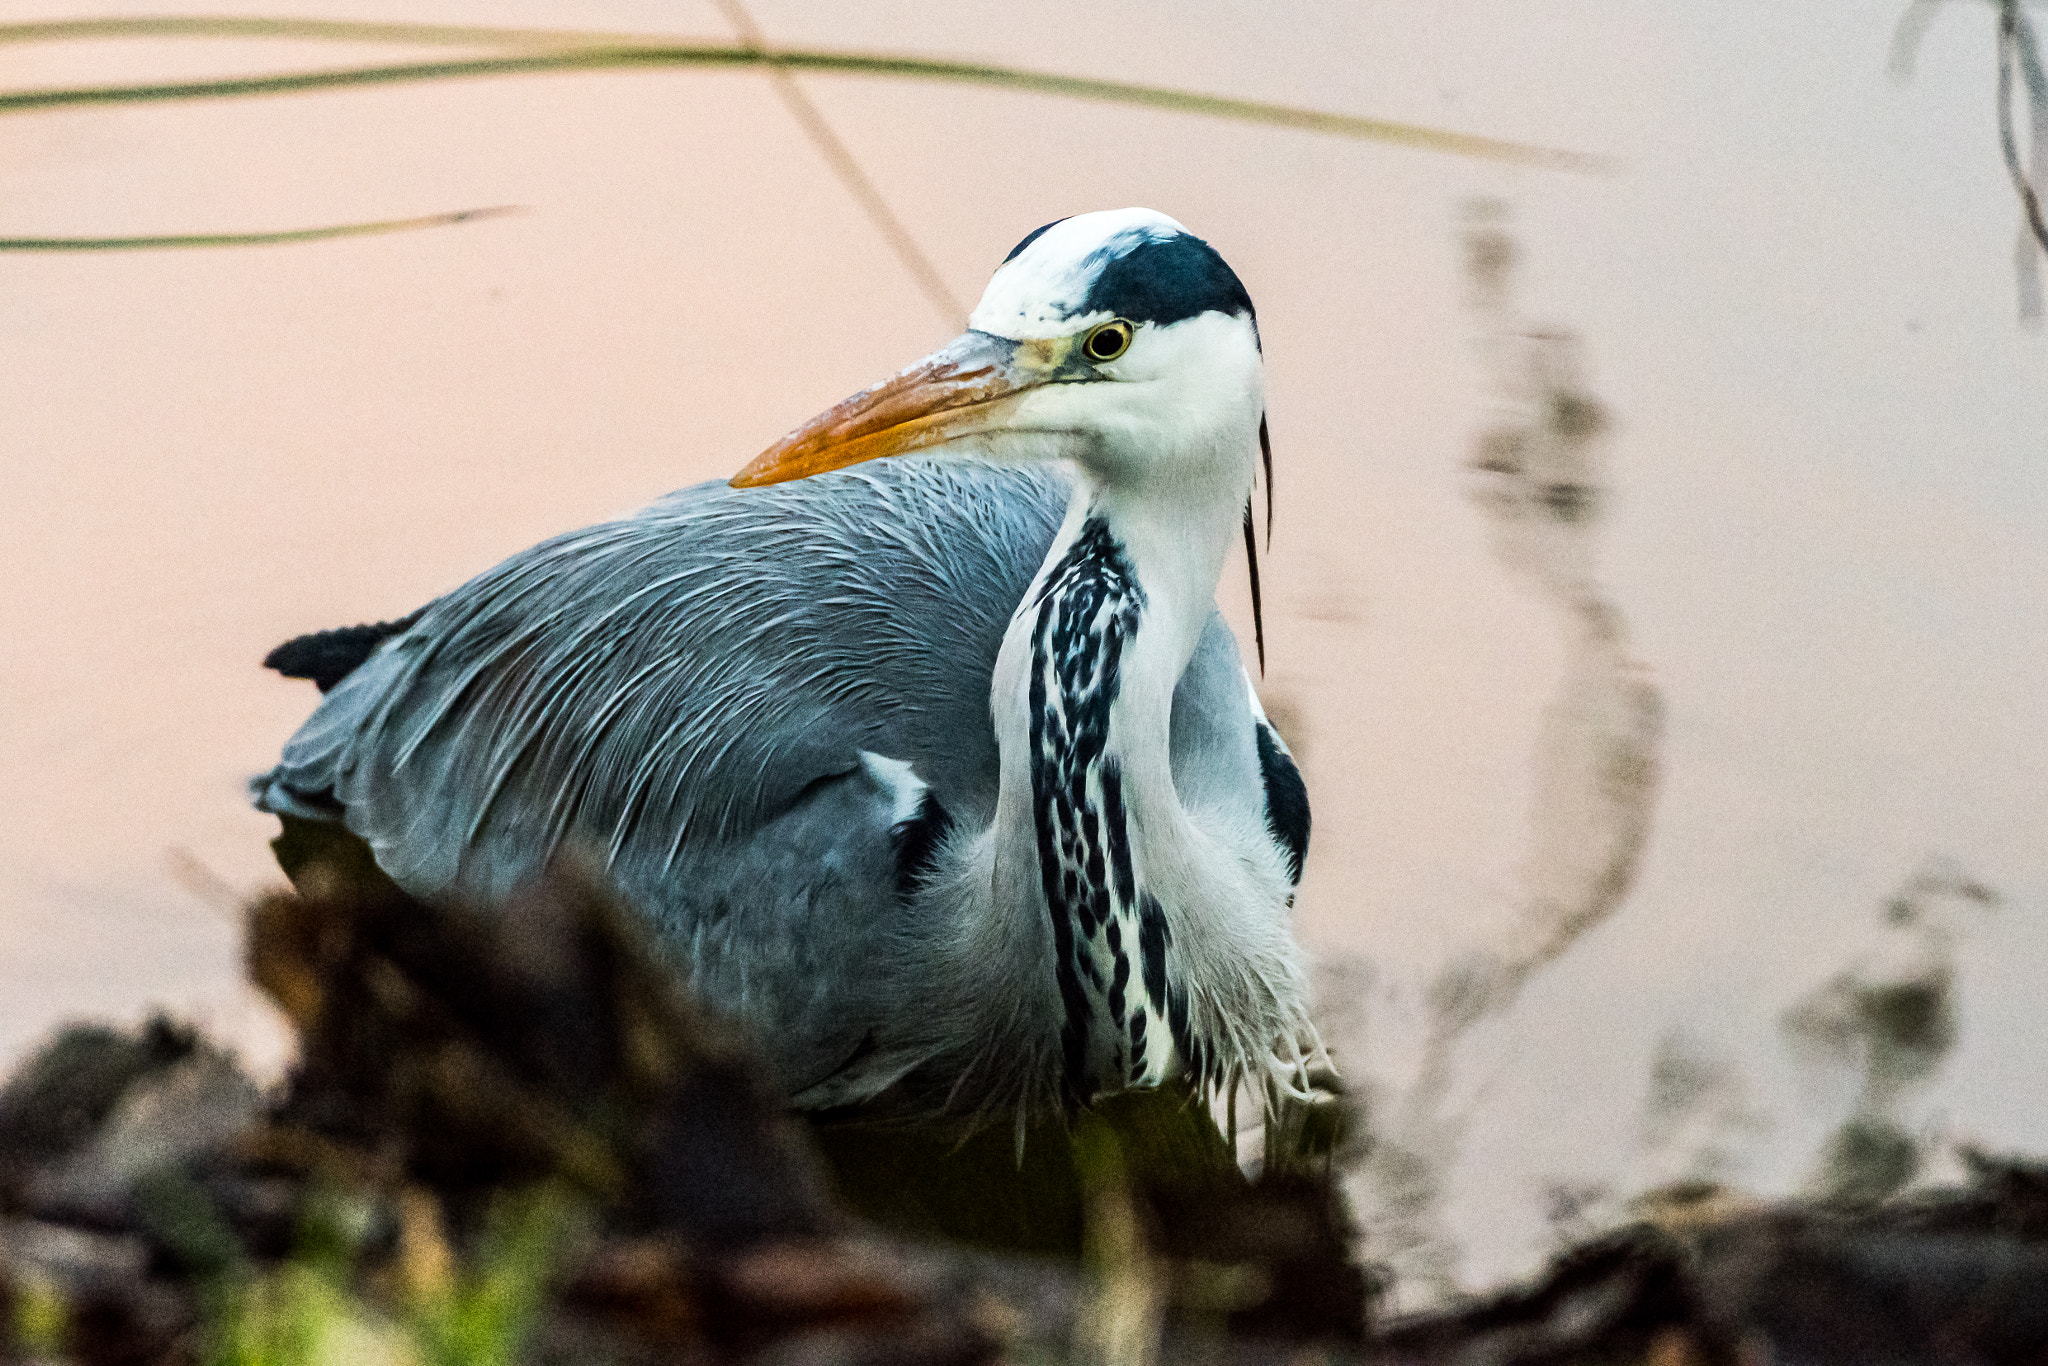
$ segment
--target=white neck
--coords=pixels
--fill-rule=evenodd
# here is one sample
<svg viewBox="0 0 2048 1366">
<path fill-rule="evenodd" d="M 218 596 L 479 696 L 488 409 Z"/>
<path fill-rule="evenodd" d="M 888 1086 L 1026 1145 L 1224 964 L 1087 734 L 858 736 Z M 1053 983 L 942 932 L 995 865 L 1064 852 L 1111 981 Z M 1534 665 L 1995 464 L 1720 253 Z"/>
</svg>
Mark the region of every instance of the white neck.
<svg viewBox="0 0 2048 1366">
<path fill-rule="evenodd" d="M 1080 472 L 1063 524 L 1006 629 L 991 682 L 990 708 L 1001 761 L 995 818 L 989 826 L 947 843 L 913 912 L 929 922 L 914 981 L 930 1002 L 926 1043 L 902 1051 L 912 1065 L 949 1050 L 982 1098 L 1016 1097 L 1023 1106 L 1157 1084 L 1181 1073 L 1212 1092 L 1255 1077 L 1298 1089 L 1302 1040 L 1314 1041 L 1289 922 L 1294 878 L 1256 792 L 1211 793 L 1184 807 L 1174 782 L 1171 745 L 1173 697 L 1212 617 L 1215 589 L 1250 493 L 1264 399 L 1257 331 L 1249 315 L 1207 311 L 1171 324 L 1142 323 L 1127 352 L 1092 379 L 1037 383 L 980 443 L 994 459 L 1070 461 Z M 1250 705 L 1237 735 L 1249 743 Z"/>
<path fill-rule="evenodd" d="M 1078 480 L 1061 527 L 1031 588 L 1010 621 L 992 683 L 991 704 L 996 716 L 999 744 L 1005 744 L 1003 713 L 1025 721 L 1026 694 L 1016 686 L 1029 684 L 1021 670 L 1014 681 L 1006 678 L 1005 664 L 1015 652 L 1028 650 L 1037 599 L 1051 573 L 1091 521 L 1101 522 L 1131 567 L 1145 600 L 1140 629 L 1122 657 L 1116 709 L 1121 720 L 1117 749 L 1127 766 L 1159 764 L 1158 775 L 1164 776 L 1172 696 L 1210 616 L 1227 551 L 1242 522 L 1242 499 L 1221 504 L 1213 497 L 1163 498 L 1159 491 L 1097 487 L 1085 474 Z M 1170 782 L 1157 790 L 1170 793 Z"/>
</svg>

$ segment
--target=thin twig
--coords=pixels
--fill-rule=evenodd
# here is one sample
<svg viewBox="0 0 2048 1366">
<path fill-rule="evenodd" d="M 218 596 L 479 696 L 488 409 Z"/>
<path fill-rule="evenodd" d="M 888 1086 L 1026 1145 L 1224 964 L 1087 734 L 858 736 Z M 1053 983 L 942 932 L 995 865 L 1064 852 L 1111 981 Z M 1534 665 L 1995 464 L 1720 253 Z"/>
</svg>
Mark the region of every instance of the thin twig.
<svg viewBox="0 0 2048 1366">
<path fill-rule="evenodd" d="M 2020 15 L 2018 0 L 2001 0 L 1998 57 L 1999 61 L 1997 103 L 1999 134 L 2006 167 L 2023 206 L 2029 228 L 2044 251 L 2048 251 L 2048 222 L 2044 222 L 2040 199 L 2021 162 L 2012 109 L 2013 70 L 2027 57 L 2038 57 L 2031 50 L 2031 41 L 2023 49 L 2020 29 L 2024 21 Z"/>
<path fill-rule="evenodd" d="M 950 326 L 963 324 L 967 311 L 842 140 L 837 137 L 813 102 L 807 97 L 769 45 L 740 0 L 716 0 L 743 43 L 760 53 L 772 86 L 802 130 L 861 207 L 925 295 Z"/>
<path fill-rule="evenodd" d="M 2048 106 L 2048 70 L 2044 70 L 2032 25 L 2014 4 L 2014 32 L 2021 70 L 2025 80 L 2030 101 L 2038 117 L 2043 108 Z"/>
<path fill-rule="evenodd" d="M 173 846 L 164 850 L 163 861 L 165 869 L 179 886 L 192 895 L 217 917 L 237 925 L 241 923 L 241 909 L 246 899 L 223 877 L 183 846 Z"/>
<path fill-rule="evenodd" d="M 112 237 L 34 237 L 0 238 L 0 252 L 79 252 L 277 245 L 420 230 L 463 223 L 521 211 L 518 206 L 493 206 L 404 219 L 269 232 L 185 234 Z"/>
<path fill-rule="evenodd" d="M 1049 74 L 983 64 L 883 54 L 782 50 L 772 60 L 788 70 L 951 82 L 1193 114 L 1494 160 L 1588 173 L 1612 172 L 1615 164 L 1608 158 L 1404 123 L 1120 82 Z M 0 114 L 82 106 L 262 96 L 317 90 L 552 72 L 767 65 L 767 55 L 754 48 L 725 45 L 661 45 L 633 43 L 451 61 L 389 64 L 199 81 L 0 92 Z"/>
</svg>

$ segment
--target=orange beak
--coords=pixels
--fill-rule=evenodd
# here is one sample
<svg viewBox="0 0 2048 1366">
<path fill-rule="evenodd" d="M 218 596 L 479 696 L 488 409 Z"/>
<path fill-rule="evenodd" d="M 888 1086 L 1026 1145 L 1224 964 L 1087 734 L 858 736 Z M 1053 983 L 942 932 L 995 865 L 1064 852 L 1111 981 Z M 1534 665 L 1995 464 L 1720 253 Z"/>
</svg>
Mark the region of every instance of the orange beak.
<svg viewBox="0 0 2048 1366">
<path fill-rule="evenodd" d="M 934 448 L 962 437 L 997 429 L 1017 396 L 1052 378 L 1067 348 L 1066 341 L 1015 341 L 970 331 L 893 378 L 843 401 L 763 452 L 729 481 L 734 488 L 758 487 L 793 480 L 879 458 Z"/>
</svg>

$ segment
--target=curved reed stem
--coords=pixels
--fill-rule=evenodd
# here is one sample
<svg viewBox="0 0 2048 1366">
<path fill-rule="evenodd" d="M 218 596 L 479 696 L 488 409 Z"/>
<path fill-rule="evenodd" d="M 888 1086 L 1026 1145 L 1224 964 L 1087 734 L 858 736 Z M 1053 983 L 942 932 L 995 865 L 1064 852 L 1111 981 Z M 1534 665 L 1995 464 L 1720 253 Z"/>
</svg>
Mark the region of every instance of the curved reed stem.
<svg viewBox="0 0 2048 1366">
<path fill-rule="evenodd" d="M 369 37 L 382 41 L 414 41 L 414 33 L 433 34 L 418 41 L 532 44 L 538 50 L 455 60 L 378 64 L 220 79 L 0 92 L 0 114 L 68 107 L 264 96 L 318 90 L 547 73 L 674 68 L 769 68 L 889 79 L 939 81 L 1178 112 L 1399 145 L 1458 155 L 1586 172 L 1610 169 L 1605 158 L 1414 124 L 1102 79 L 1052 74 L 987 64 L 900 55 L 788 49 L 770 52 L 748 45 L 670 43 L 651 40 L 589 42 L 580 34 L 564 34 L 559 44 L 537 30 L 469 30 L 433 25 L 417 31 L 405 25 L 321 26 L 320 31 L 289 32 L 284 21 L 241 21 L 234 36 Z M 171 21 L 131 21 L 85 34 L 51 33 L 52 25 L 0 25 L 0 41 L 21 41 L 25 29 L 47 37 L 158 35 Z"/>
</svg>

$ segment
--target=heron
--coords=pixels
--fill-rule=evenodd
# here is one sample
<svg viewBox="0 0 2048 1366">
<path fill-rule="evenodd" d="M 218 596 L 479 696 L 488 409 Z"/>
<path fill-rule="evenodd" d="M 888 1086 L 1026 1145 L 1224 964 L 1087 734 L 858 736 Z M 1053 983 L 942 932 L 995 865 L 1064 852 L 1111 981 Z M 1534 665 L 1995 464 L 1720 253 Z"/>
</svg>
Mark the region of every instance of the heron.
<svg viewBox="0 0 2048 1366">
<path fill-rule="evenodd" d="M 1252 538 L 1256 463 L 1271 473 L 1259 329 L 1246 287 L 1213 247 L 1164 214 L 1135 209 L 1070 216 L 1030 233 L 996 269 L 962 337 L 785 436 L 730 479 L 683 488 L 630 515 L 543 541 L 399 620 L 303 636 L 277 648 L 265 664 L 321 686 L 322 701 L 252 791 L 260 810 L 359 837 L 385 875 L 414 896 L 492 902 L 571 847 L 595 861 L 650 923 L 654 942 L 698 995 L 755 1035 L 778 1085 L 798 1109 L 893 1103 L 915 1113 L 1057 1109 L 1172 1081 L 1212 1095 L 1245 1083 L 1297 1092 L 1315 1044 L 1291 913 L 1309 837 L 1308 795 L 1288 747 L 1267 717 L 1214 597 L 1234 537 Z"/>
</svg>

